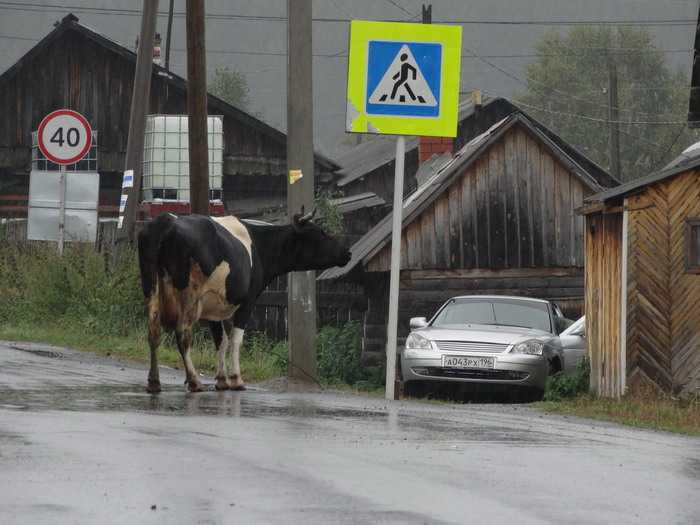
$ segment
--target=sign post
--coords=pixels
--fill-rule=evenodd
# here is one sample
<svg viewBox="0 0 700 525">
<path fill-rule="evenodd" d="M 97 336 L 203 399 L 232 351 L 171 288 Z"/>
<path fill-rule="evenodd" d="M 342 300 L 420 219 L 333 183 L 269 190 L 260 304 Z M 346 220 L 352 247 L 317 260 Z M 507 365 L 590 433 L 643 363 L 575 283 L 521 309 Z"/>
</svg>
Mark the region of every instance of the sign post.
<svg viewBox="0 0 700 525">
<path fill-rule="evenodd" d="M 38 129 L 38 146 L 44 156 L 53 163 L 60 165 L 59 194 L 59 225 L 58 248 L 59 256 L 63 254 L 65 235 L 66 166 L 80 161 L 88 152 L 92 143 L 92 130 L 86 118 L 78 112 L 68 109 L 59 109 L 51 113 L 42 119 Z"/>
<path fill-rule="evenodd" d="M 403 218 L 403 191 L 405 144 L 405 135 L 455 137 L 457 131 L 462 27 L 453 26 L 364 21 L 351 21 L 347 99 L 346 132 L 397 135 L 392 226 L 392 235 L 386 357 L 385 399 L 395 399 L 395 393 L 401 237 Z"/>
</svg>

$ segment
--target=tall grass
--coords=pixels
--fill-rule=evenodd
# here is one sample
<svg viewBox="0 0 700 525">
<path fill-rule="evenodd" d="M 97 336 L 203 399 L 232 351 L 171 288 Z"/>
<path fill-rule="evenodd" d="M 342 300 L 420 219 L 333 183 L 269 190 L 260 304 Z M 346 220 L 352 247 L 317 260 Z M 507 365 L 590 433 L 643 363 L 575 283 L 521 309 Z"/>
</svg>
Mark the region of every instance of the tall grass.
<svg viewBox="0 0 700 525">
<path fill-rule="evenodd" d="M 106 355 L 146 361 L 149 355 L 146 337 L 146 313 L 140 282 L 136 251 L 126 250 L 116 262 L 110 263 L 109 258 L 86 245 L 67 245 L 64 256 L 59 258 L 53 246 L 44 244 L 8 244 L 0 245 L 0 337 L 39 341 L 93 351 Z M 343 383 L 353 385 L 378 383 L 383 375 L 360 367 L 361 344 L 359 323 L 349 323 L 343 326 L 321 327 L 316 344 L 319 367 L 318 382 L 327 385 Z M 262 333 L 247 333 L 241 350 L 241 366 L 244 377 L 249 382 L 280 376 L 286 374 L 288 350 L 286 342 L 273 340 Z M 208 329 L 195 326 L 193 341 L 193 363 L 203 373 L 214 373 L 216 365 L 216 357 Z M 159 353 L 159 362 L 179 368 L 181 362 L 173 335 L 165 334 Z"/>
</svg>

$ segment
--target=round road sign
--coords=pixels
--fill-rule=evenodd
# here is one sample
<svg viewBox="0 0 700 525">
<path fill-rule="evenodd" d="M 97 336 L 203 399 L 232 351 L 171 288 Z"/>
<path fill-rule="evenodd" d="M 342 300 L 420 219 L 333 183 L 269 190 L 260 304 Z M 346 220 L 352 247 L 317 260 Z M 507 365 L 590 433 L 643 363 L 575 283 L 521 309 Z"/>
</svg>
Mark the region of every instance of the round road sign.
<svg viewBox="0 0 700 525">
<path fill-rule="evenodd" d="M 60 165 L 74 164 L 83 158 L 90 149 L 92 138 L 91 128 L 86 118 L 78 112 L 67 109 L 61 109 L 52 112 L 41 121 L 38 130 L 38 144 L 41 151 L 48 160 Z"/>
</svg>

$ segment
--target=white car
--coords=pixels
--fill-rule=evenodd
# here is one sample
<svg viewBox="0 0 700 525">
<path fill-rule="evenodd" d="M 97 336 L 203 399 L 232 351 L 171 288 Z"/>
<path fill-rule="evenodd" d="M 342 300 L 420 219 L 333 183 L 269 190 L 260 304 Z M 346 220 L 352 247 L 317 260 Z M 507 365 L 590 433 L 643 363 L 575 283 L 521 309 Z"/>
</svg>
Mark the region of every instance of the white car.
<svg viewBox="0 0 700 525">
<path fill-rule="evenodd" d="M 422 390 L 431 382 L 457 382 L 510 385 L 529 388 L 538 398 L 543 394 L 547 376 L 563 370 L 573 370 L 583 350 L 575 349 L 578 331 L 570 335 L 571 356 L 569 356 L 559 336 L 571 323 L 553 302 L 525 297 L 491 296 L 457 296 L 447 301 L 429 321 L 421 317 L 411 319 L 411 331 L 401 352 L 401 369 L 405 392 L 410 394 Z"/>
</svg>

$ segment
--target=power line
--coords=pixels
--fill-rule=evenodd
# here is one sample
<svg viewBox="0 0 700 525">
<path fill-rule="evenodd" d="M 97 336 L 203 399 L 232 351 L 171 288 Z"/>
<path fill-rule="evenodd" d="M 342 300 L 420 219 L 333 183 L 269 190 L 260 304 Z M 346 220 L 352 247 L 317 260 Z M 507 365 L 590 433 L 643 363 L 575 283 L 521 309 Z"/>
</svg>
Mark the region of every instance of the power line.
<svg viewBox="0 0 700 525">
<path fill-rule="evenodd" d="M 465 19 L 463 20 L 451 20 L 435 21 L 434 23 L 466 25 L 516 25 L 561 26 L 584 25 L 620 26 L 695 26 L 698 22 L 693 19 L 599 20 L 594 19 L 582 20 L 563 19 L 559 20 Z M 118 8 L 106 8 L 86 6 L 48 4 L 37 3 L 2 1 L 0 5 L 8 10 L 35 12 L 47 11 L 60 12 L 73 11 L 71 12 L 101 14 L 125 16 L 140 16 L 140 11 L 136 9 Z M 287 22 L 287 16 L 230 14 L 222 13 L 209 13 L 205 18 L 213 20 L 235 20 L 250 21 Z M 350 22 L 353 18 L 325 17 L 318 17 L 311 19 L 315 22 L 344 23 Z M 387 0 L 391 4 L 415 18 L 414 15 L 394 2 Z M 185 12 L 174 12 L 174 16 L 180 18 L 185 16 Z M 159 12 L 158 15 L 167 15 L 167 12 Z M 399 22 L 404 20 L 392 20 Z"/>
</svg>

